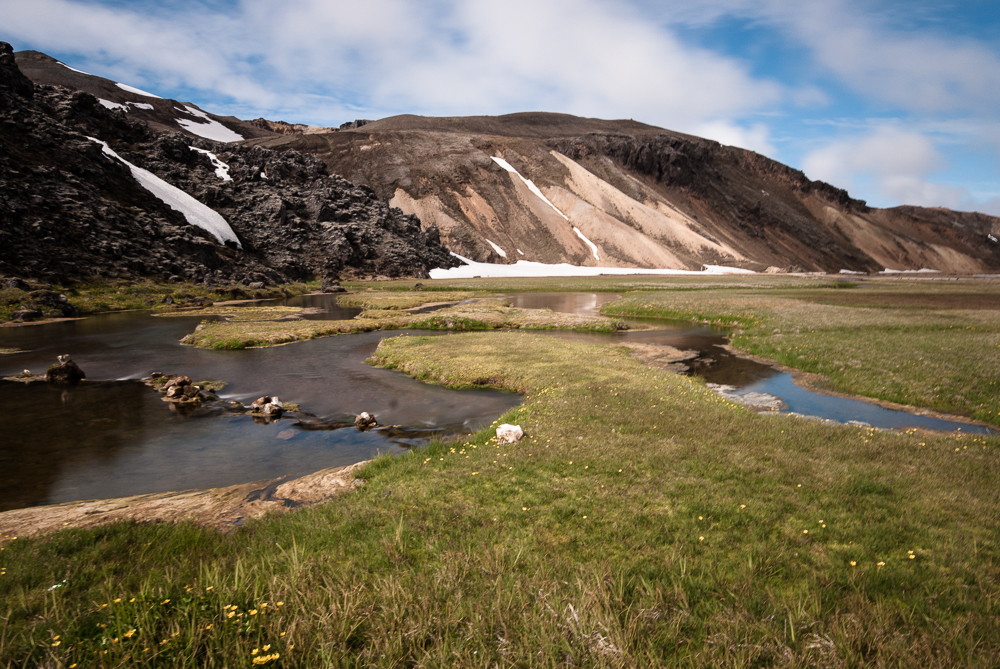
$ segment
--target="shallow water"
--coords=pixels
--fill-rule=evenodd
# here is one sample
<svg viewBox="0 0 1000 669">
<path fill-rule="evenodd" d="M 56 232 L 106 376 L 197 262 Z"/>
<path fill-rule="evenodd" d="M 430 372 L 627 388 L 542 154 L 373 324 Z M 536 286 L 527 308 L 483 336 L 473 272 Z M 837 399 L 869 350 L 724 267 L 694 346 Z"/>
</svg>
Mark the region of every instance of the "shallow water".
<svg viewBox="0 0 1000 669">
<path fill-rule="evenodd" d="M 354 463 L 381 452 L 398 453 L 435 435 L 466 433 L 483 427 L 521 401 L 518 395 L 487 390 L 456 391 L 420 383 L 403 375 L 363 364 L 384 337 L 408 333 L 380 332 L 324 338 L 279 347 L 241 351 L 210 351 L 180 346 L 179 340 L 194 329 L 203 316 L 155 317 L 146 311 L 95 316 L 75 321 L 0 330 L 0 347 L 23 349 L 23 353 L 0 356 L 0 376 L 11 376 L 26 368 L 40 374 L 62 353 L 70 353 L 88 375 L 88 383 L 64 390 L 43 384 L 0 383 L 0 405 L 18 409 L 8 413 L 0 450 L 0 510 L 47 503 L 204 487 L 216 487 Z M 978 426 L 926 418 L 861 401 L 816 394 L 792 384 L 790 375 L 724 351 L 725 334 L 705 327 L 656 323 L 659 330 L 612 333 L 549 332 L 553 336 L 590 341 L 657 343 L 702 353 L 690 371 L 708 381 L 779 396 L 796 412 L 842 421 L 859 420 L 884 428 L 918 426 L 943 430 L 984 431 Z M 188 375 L 193 381 L 222 380 L 228 383 L 219 396 L 248 403 L 262 395 L 275 395 L 285 402 L 296 402 L 323 423 L 350 422 L 361 410 L 375 414 L 382 425 L 402 426 L 396 430 L 308 429 L 290 419 L 259 425 L 246 415 L 204 410 L 185 415 L 137 380 L 155 371 Z M 617 295 L 602 293 L 524 293 L 506 296 L 514 306 L 592 315 Z M 295 297 L 286 303 L 323 310 L 309 318 L 349 319 L 361 310 L 337 308 L 335 294 Z M 461 336 L 420 331 L 419 335 Z"/>
<path fill-rule="evenodd" d="M 178 340 L 193 329 L 202 317 L 152 317 L 147 311 L 99 316 L 75 321 L 0 330 L 0 347 L 25 349 L 24 353 L 0 356 L 0 376 L 11 376 L 26 368 L 42 374 L 59 353 L 69 353 L 88 375 L 88 383 L 63 390 L 40 384 L 0 383 L 0 403 L 19 409 L 7 417 L 5 436 L 0 442 L 0 510 L 47 503 L 200 487 L 215 487 L 354 463 L 382 452 L 397 453 L 434 435 L 465 433 L 479 429 L 521 401 L 520 395 L 490 390 L 456 391 L 415 381 L 405 375 L 363 364 L 384 337 L 408 333 L 382 332 L 324 338 L 281 347 L 240 351 L 210 351 L 180 346 Z M 330 430 L 300 429 L 289 418 L 270 425 L 255 424 L 250 416 L 201 412 L 181 416 L 153 390 L 135 380 L 155 371 L 188 375 L 193 381 L 222 380 L 228 383 L 219 396 L 248 403 L 263 395 L 278 396 L 283 402 L 295 402 L 321 422 L 349 422 L 363 410 L 374 414 L 382 425 L 397 425 L 405 429 L 359 432 L 352 427 Z"/>
</svg>

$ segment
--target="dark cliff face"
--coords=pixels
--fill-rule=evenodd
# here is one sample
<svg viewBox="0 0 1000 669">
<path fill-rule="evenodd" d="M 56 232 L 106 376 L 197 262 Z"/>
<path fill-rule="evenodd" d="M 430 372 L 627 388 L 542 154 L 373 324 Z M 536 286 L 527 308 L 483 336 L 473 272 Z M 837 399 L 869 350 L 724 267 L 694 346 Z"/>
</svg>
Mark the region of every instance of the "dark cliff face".
<svg viewBox="0 0 1000 669">
<path fill-rule="evenodd" d="M 315 156 L 214 142 L 175 133 L 154 132 L 122 111 L 105 109 L 91 94 L 52 86 L 33 86 L 18 69 L 8 44 L 0 43 L 0 273 L 64 282 L 94 277 L 124 278 L 181 276 L 192 280 L 280 282 L 322 276 L 376 275 L 426 277 L 428 269 L 455 264 L 432 229 L 422 230 L 418 220 L 390 207 L 368 190 L 329 173 L 325 164 Z M 241 243 L 224 245 L 138 184 L 125 164 L 103 153 L 101 145 L 88 138 L 104 141 L 122 158 L 172 184 L 224 216 Z M 209 151 L 229 167 L 230 181 L 220 178 L 209 156 L 190 147 Z"/>
</svg>

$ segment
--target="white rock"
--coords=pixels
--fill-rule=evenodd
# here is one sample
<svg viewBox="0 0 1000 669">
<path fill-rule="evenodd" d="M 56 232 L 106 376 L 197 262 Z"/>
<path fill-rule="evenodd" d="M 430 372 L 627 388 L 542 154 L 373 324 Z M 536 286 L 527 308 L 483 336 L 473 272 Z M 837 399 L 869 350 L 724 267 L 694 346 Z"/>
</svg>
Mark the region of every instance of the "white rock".
<svg viewBox="0 0 1000 669">
<path fill-rule="evenodd" d="M 523 438 L 524 434 L 522 429 L 519 425 L 502 424 L 496 429 L 497 440 L 499 444 L 507 444 L 516 442 Z"/>
</svg>

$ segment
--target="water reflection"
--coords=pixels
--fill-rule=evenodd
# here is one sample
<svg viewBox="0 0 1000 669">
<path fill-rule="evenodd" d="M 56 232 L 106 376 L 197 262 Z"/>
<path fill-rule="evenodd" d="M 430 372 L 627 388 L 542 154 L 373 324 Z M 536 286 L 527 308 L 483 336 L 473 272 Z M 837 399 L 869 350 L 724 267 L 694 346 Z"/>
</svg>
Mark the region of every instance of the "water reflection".
<svg viewBox="0 0 1000 669">
<path fill-rule="evenodd" d="M 21 349 L 25 352 L 0 357 L 0 376 L 11 376 L 27 368 L 40 374 L 62 353 L 70 353 L 87 374 L 88 382 L 65 390 L 42 384 L 0 383 L 0 403 L 18 408 L 8 419 L 5 439 L 0 440 L 0 463 L 5 473 L 0 484 L 0 508 L 200 487 L 213 487 L 349 464 L 372 457 L 377 452 L 399 452 L 432 436 L 475 431 L 520 402 L 519 395 L 487 390 L 457 391 L 421 383 L 398 373 L 363 364 L 383 337 L 407 333 L 381 332 L 325 338 L 282 347 L 241 351 L 209 351 L 181 346 L 178 340 L 195 328 L 202 316 L 154 317 L 147 312 L 102 315 L 80 320 L 37 326 L 0 329 L 0 347 Z M 354 429 L 303 430 L 288 420 L 257 426 L 249 416 L 199 411 L 183 416 L 161 400 L 159 394 L 136 381 L 110 384 L 107 380 L 137 379 L 156 371 L 185 374 L 196 380 L 228 381 L 220 396 L 248 403 L 262 395 L 277 395 L 282 401 L 300 403 L 320 424 L 350 423 L 361 410 L 375 414 L 382 425 L 396 425 L 404 428 L 361 433 Z M 335 296 L 319 296 L 318 306 L 336 314 Z"/>
</svg>

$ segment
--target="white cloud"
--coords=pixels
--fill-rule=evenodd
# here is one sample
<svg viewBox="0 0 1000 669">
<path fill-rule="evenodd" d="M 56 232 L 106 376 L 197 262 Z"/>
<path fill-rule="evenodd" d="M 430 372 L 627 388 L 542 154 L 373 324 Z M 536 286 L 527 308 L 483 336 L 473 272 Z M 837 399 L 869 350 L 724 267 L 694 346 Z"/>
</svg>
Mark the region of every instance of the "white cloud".
<svg viewBox="0 0 1000 669">
<path fill-rule="evenodd" d="M 699 125 L 694 129 L 693 134 L 720 142 L 722 144 L 751 150 L 761 154 L 771 156 L 777 151 L 771 141 L 769 128 L 763 124 L 756 124 L 748 128 L 742 127 L 726 121 L 710 121 Z"/>
<path fill-rule="evenodd" d="M 925 206 L 943 206 L 960 209 L 979 208 L 968 188 L 933 182 L 931 177 L 946 165 L 943 157 L 930 139 L 923 134 L 887 126 L 875 130 L 869 134 L 835 141 L 808 154 L 803 161 L 804 170 L 810 178 L 822 180 L 842 188 L 854 190 L 863 182 L 871 180 L 878 200 L 876 204 L 892 206 L 902 204 Z"/>
<path fill-rule="evenodd" d="M 541 110 L 614 118 L 635 118 L 674 129 L 691 130 L 707 119 L 732 118 L 779 102 L 790 93 L 777 83 L 754 78 L 740 61 L 681 43 L 671 32 L 608 0 L 553 0 L 544 4 L 528 0 L 444 0 L 419 4 L 406 0 L 370 0 L 362 4 L 321 0 L 294 0 L 279 4 L 258 0 L 246 0 L 226 13 L 199 9 L 196 18 L 189 11 L 151 12 L 125 6 L 110 9 L 77 0 L 14 0 L 5 7 L 5 32 L 48 50 L 88 55 L 74 64 L 156 91 L 161 88 L 199 89 L 229 97 L 233 107 L 298 109 L 331 123 L 364 112 L 371 116 L 408 112 L 432 114 L 489 114 Z"/>
</svg>

